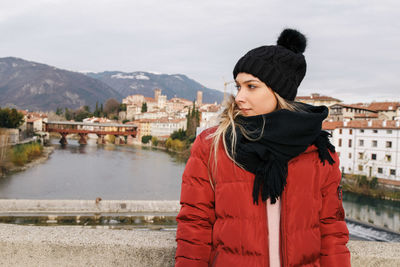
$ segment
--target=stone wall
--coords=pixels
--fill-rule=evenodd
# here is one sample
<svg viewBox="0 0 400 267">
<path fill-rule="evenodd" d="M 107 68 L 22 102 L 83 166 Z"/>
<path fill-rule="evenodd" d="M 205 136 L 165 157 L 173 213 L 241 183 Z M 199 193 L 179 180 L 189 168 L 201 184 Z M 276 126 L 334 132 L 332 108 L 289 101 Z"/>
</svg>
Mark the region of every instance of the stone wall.
<svg viewBox="0 0 400 267">
<path fill-rule="evenodd" d="M 92 228 L 88 227 L 54 226 L 27 226 L 0 224 L 0 266 L 7 266 L 138 266 L 173 266 L 176 246 L 175 239 L 176 231 L 160 231 L 126 230 L 105 229 L 101 227 Z M 388 243 L 361 241 L 350 241 L 348 245 L 352 255 L 352 267 L 381 266 L 400 266 L 400 243 Z"/>
<path fill-rule="evenodd" d="M 140 228 L 131 225 L 132 229 L 115 229 L 119 226 L 28 226 L 0 223 L 0 266 L 173 266 L 176 246 L 175 239 L 176 231 L 174 226 Z M 0 199 L 0 216 L 37 216 L 41 215 L 50 217 L 65 216 L 79 216 L 85 213 L 101 214 L 114 213 L 121 215 L 130 216 L 150 214 L 164 216 L 170 214 L 176 214 L 179 210 L 179 201 L 148 201 L 114 200 L 33 200 Z M 361 241 L 349 241 L 348 246 L 352 255 L 352 267 L 385 266 L 400 266 L 400 243 L 392 243 Z M 147 230 L 150 229 L 163 229 L 161 230 Z"/>
</svg>

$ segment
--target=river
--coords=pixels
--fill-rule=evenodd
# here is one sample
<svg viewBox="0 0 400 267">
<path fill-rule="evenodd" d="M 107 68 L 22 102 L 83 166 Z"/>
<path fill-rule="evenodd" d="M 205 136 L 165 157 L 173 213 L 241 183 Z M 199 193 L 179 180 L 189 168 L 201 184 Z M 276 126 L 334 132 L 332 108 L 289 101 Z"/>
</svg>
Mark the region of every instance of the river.
<svg viewBox="0 0 400 267">
<path fill-rule="evenodd" d="M 46 163 L 35 166 L 23 172 L 16 173 L 0 179 L 0 198 L 31 199 L 95 199 L 99 196 L 103 199 L 159 200 L 179 200 L 181 178 L 186 162 L 176 154 L 144 147 L 136 146 L 97 145 L 94 140 L 89 139 L 88 145 L 82 146 L 75 140 L 68 139 L 69 144 L 63 148 L 56 139 L 51 139 L 52 143 L 55 149 Z M 384 232 L 388 230 L 400 232 L 400 202 L 378 200 L 349 193 L 344 193 L 343 204 L 347 217 L 355 221 L 348 222 L 350 232 L 354 238 L 358 238 L 370 240 L 393 241 L 400 242 L 400 236 Z M 365 223 L 361 225 L 356 221 Z"/>
</svg>

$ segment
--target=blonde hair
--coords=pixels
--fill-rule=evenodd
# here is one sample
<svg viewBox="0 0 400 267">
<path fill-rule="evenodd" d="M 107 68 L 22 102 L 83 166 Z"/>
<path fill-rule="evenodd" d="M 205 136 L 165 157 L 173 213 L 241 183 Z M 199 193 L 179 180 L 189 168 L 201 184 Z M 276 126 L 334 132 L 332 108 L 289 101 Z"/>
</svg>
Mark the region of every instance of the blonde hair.
<svg viewBox="0 0 400 267">
<path fill-rule="evenodd" d="M 259 138 L 251 138 L 248 132 L 239 124 L 235 124 L 235 118 L 241 114 L 240 110 L 238 106 L 235 101 L 235 97 L 231 94 L 228 99 L 223 104 L 225 107 L 220 117 L 220 121 L 219 125 L 214 133 L 210 134 L 207 138 L 213 138 L 208 162 L 208 166 L 209 178 L 211 186 L 214 191 L 214 185 L 215 179 L 213 179 L 213 174 L 217 168 L 217 153 L 220 142 L 222 140 L 224 147 L 225 152 L 228 157 L 237 165 L 242 168 L 243 168 L 240 164 L 236 162 L 234 158 L 235 152 L 235 147 L 237 139 L 236 128 L 235 126 L 237 126 L 245 137 L 250 140 L 255 141 L 262 137 L 264 131 L 265 125 L 265 121 Z M 281 97 L 277 93 L 273 91 L 277 101 L 277 106 L 276 110 L 283 109 L 294 111 L 301 111 L 301 108 L 293 102 L 294 103 L 289 102 Z M 231 129 L 229 137 L 231 141 L 231 148 L 230 146 L 231 155 L 228 151 L 227 144 L 224 137 L 225 137 L 226 133 L 229 128 Z M 210 172 L 211 155 L 213 158 L 213 165 Z M 234 156 L 232 158 L 231 154 Z"/>
</svg>

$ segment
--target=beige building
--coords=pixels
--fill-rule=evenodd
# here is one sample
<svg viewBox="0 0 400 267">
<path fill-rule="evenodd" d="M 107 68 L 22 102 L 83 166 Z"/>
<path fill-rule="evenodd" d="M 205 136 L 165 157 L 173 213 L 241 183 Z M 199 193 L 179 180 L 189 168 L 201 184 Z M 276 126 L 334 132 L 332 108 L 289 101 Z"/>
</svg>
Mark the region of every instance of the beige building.
<svg viewBox="0 0 400 267">
<path fill-rule="evenodd" d="M 335 104 L 342 102 L 341 100 L 328 96 L 324 96 L 317 93 L 314 93 L 310 95 L 312 96 L 297 96 L 295 100 L 299 102 L 310 104 L 315 106 L 324 105 L 328 107 Z"/>
<path fill-rule="evenodd" d="M 184 109 L 185 108 L 190 107 L 193 105 L 192 101 L 186 99 L 174 97 L 175 98 L 171 98 L 167 103 L 167 111 L 170 112 L 178 112 Z"/>
<path fill-rule="evenodd" d="M 174 131 L 179 131 L 177 130 L 181 129 L 185 130 L 187 122 L 186 118 L 184 119 L 162 118 L 161 119 L 157 119 L 153 120 L 150 121 L 151 133 L 152 136 L 156 136 L 160 139 L 165 139 L 169 137 Z"/>
<path fill-rule="evenodd" d="M 381 119 L 390 120 L 399 119 L 400 117 L 400 102 L 373 102 L 369 104 L 368 105 L 368 109 L 376 111 L 379 115 L 380 120 Z"/>
<path fill-rule="evenodd" d="M 361 104 L 343 104 L 339 103 L 330 106 L 329 109 L 330 110 L 328 119 L 335 121 L 349 120 L 372 119 L 379 119 L 378 112 L 377 112 L 364 106 Z"/>
<path fill-rule="evenodd" d="M 128 105 L 137 105 L 141 106 L 142 104 L 145 100 L 143 95 L 139 95 L 138 94 L 134 95 L 131 95 L 127 97 L 122 100 L 122 103 Z"/>
<path fill-rule="evenodd" d="M 136 120 L 132 122 L 128 122 L 127 124 L 130 124 L 137 125 L 137 134 L 136 138 L 137 142 L 141 142 L 142 137 L 146 135 L 151 135 L 151 130 L 150 121 L 152 120 L 146 119 L 142 119 L 140 120 Z"/>
</svg>

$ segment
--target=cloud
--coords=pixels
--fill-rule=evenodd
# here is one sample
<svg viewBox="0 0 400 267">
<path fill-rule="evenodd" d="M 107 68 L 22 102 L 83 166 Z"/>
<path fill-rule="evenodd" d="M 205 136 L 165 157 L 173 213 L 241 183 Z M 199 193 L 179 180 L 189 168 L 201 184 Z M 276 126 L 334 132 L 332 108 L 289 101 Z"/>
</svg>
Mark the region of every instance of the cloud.
<svg viewBox="0 0 400 267">
<path fill-rule="evenodd" d="M 400 4 L 396 1 L 343 1 L 247 1 L 180 1 L 176 0 L 166 1 L 151 0 L 147 1 L 110 0 L 104 1 L 58 1 L 54 0 L 40 1 L 5 1 L 0 4 L 0 43 L 0 56 L 16 56 L 76 71 L 88 69 L 95 71 L 112 70 L 130 71 L 151 70 L 169 73 L 183 73 L 209 87 L 223 89 L 223 79 L 232 79 L 232 69 L 237 60 L 250 49 L 263 45 L 275 43 L 277 36 L 284 27 L 295 27 L 305 33 L 310 41 L 305 54 L 308 65 L 307 76 L 300 88 L 299 93 L 317 92 L 361 100 L 379 96 L 378 92 L 393 98 L 398 97 L 399 84 L 396 71 L 400 68 L 400 55 L 397 51 L 400 44 L 400 38 L 397 33 L 400 26 L 396 16 L 400 10 Z"/>
</svg>

